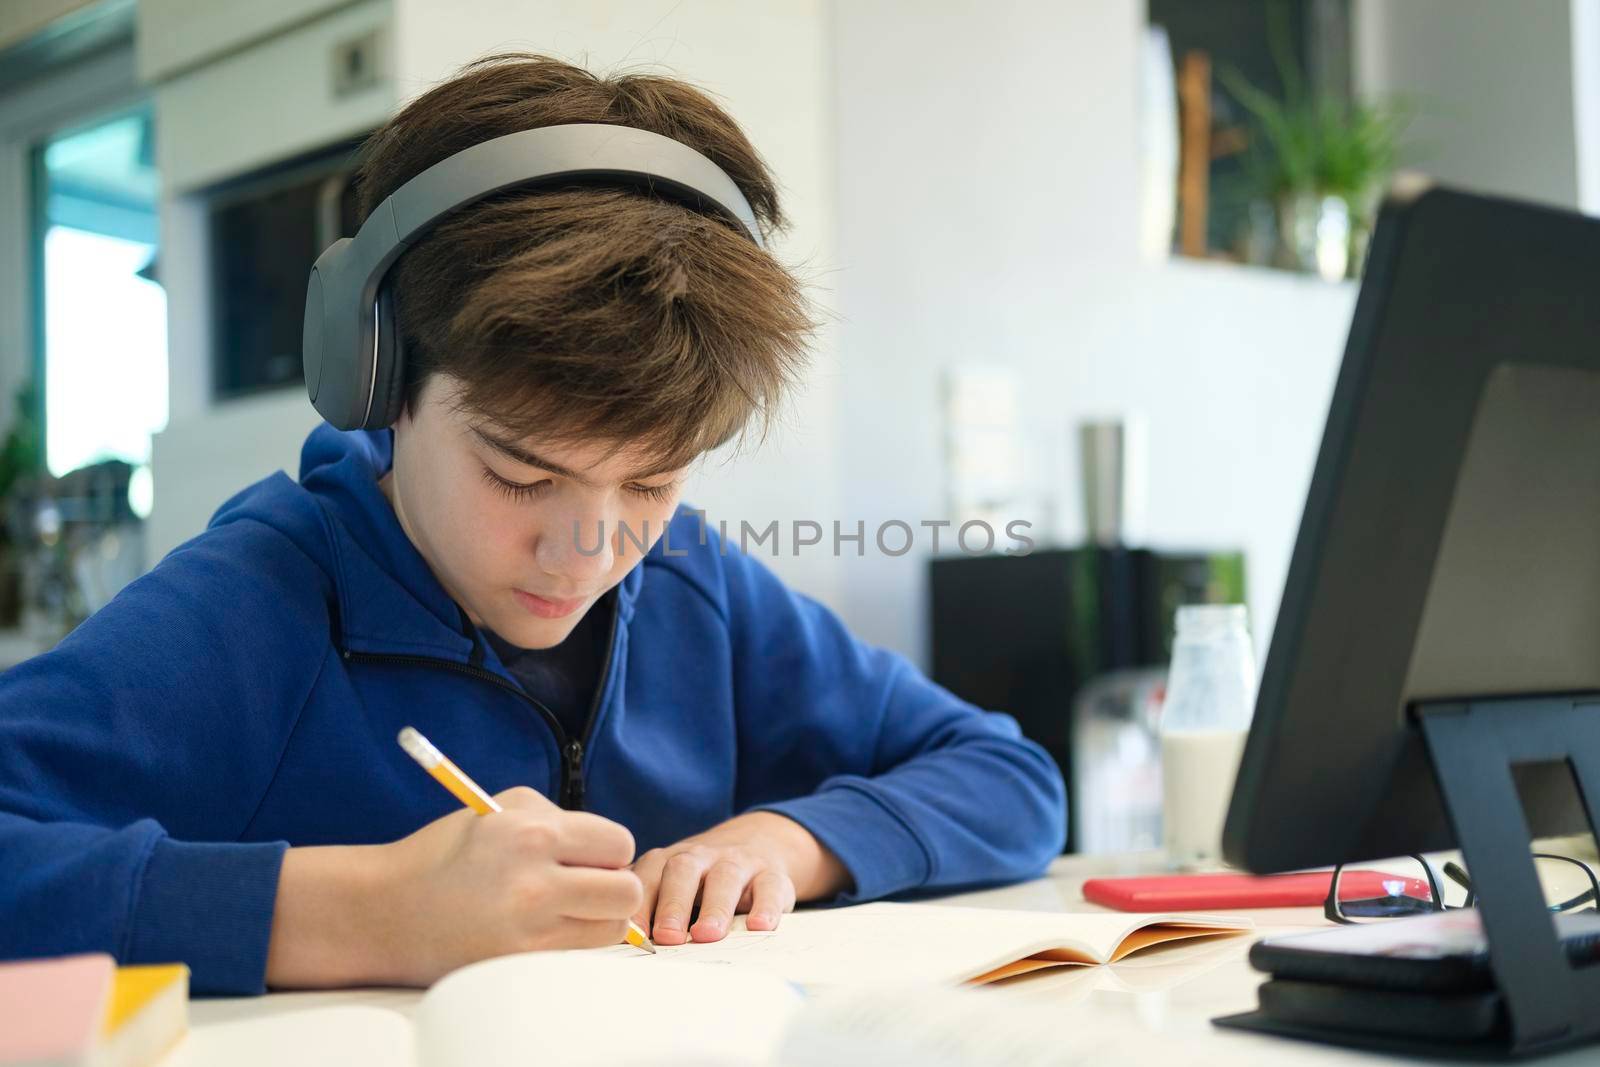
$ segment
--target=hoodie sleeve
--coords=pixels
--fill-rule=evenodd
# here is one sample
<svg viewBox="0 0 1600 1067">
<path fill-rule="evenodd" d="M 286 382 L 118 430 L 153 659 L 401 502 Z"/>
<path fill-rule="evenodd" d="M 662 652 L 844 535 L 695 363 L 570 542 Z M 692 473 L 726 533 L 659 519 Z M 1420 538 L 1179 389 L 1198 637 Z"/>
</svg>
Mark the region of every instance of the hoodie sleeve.
<svg viewBox="0 0 1600 1067">
<path fill-rule="evenodd" d="M 840 858 L 855 885 L 838 902 L 867 900 L 914 889 L 944 889 L 1017 880 L 1039 874 L 1060 851 L 1065 837 L 1065 790 L 1059 770 L 1043 748 L 1023 738 L 1014 718 L 967 704 L 932 682 L 902 657 L 857 640 L 827 608 L 788 589 L 757 560 L 728 548 L 725 563 L 739 734 L 739 809 L 771 810 L 795 819 Z"/>
<path fill-rule="evenodd" d="M 0 675 L 0 959 L 105 950 L 122 963 L 183 961 L 189 965 L 196 992 L 244 994 L 263 991 L 268 936 L 285 842 L 241 842 L 321 665 L 330 650 L 326 576 L 288 537 L 257 522 L 239 521 L 212 529 L 177 549 L 49 651 Z"/>
</svg>

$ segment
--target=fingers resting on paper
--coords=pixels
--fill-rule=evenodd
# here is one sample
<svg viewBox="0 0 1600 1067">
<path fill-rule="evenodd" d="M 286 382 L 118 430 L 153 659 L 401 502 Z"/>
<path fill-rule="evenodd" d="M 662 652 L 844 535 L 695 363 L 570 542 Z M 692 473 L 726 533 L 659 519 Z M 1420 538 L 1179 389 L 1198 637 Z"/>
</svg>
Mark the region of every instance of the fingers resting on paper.
<svg viewBox="0 0 1600 1067">
<path fill-rule="evenodd" d="M 733 818 L 701 834 L 644 854 L 633 864 L 644 890 L 644 902 L 634 918 L 661 946 L 722 940 L 737 914 L 747 914 L 748 930 L 776 930 L 782 915 L 792 909 L 798 900 L 814 900 L 833 895 L 850 883 L 840 862 L 798 823 L 772 812 L 755 812 Z"/>
</svg>

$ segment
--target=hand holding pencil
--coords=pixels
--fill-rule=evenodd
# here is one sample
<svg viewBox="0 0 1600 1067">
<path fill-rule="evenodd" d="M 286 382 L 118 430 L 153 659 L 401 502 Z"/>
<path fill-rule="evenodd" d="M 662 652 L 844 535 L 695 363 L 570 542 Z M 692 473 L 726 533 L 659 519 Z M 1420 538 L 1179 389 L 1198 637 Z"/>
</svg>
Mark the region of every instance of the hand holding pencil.
<svg viewBox="0 0 1600 1067">
<path fill-rule="evenodd" d="M 503 812 L 504 808 L 445 756 L 417 730 L 408 726 L 399 733 L 398 740 L 401 747 L 433 777 L 467 807 L 481 815 Z M 654 955 L 656 950 L 646 933 L 637 923 L 629 918 L 623 940 Z M 630 849 L 629 863 L 632 858 Z"/>
<path fill-rule="evenodd" d="M 601 947 L 625 941 L 629 919 L 643 904 L 643 885 L 631 867 L 636 845 L 627 828 L 592 813 L 564 811 L 530 787 L 516 787 L 489 796 L 458 772 L 462 806 L 402 838 L 382 845 L 296 847 L 285 852 L 268 954 L 268 985 L 277 988 L 377 985 L 427 986 L 460 966 L 513 952 Z M 418 774 L 416 789 L 437 789 Z"/>
</svg>

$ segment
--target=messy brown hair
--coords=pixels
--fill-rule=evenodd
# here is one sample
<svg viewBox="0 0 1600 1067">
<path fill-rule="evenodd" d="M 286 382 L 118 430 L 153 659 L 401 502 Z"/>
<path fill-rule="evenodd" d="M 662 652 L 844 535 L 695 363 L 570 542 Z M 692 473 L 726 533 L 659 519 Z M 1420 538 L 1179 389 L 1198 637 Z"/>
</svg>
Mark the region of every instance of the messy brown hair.
<svg viewBox="0 0 1600 1067">
<path fill-rule="evenodd" d="M 757 416 L 763 429 L 802 366 L 813 321 L 801 281 L 730 220 L 630 188 L 583 185 L 510 190 L 479 201 L 443 219 L 402 256 L 388 277 L 406 350 L 406 407 L 413 412 L 426 379 L 441 372 L 461 382 L 457 403 L 521 438 L 551 441 L 597 440 L 646 450 L 677 466 L 735 437 Z M 677 79 L 640 74 L 607 78 L 550 57 L 509 52 L 482 58 L 411 102 L 364 143 L 356 177 L 361 217 L 426 167 L 476 143 L 520 130 L 567 123 L 602 123 L 636 127 L 676 139 L 713 160 L 741 188 L 765 236 L 784 228 L 775 182 L 757 152 L 728 114 L 703 92 Z"/>
</svg>

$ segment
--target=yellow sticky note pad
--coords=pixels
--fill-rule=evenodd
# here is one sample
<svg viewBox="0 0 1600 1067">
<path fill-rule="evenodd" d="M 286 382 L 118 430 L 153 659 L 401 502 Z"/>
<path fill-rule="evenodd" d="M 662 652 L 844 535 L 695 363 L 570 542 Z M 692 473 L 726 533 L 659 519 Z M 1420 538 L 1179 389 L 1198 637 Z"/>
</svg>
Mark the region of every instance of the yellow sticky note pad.
<svg viewBox="0 0 1600 1067">
<path fill-rule="evenodd" d="M 189 968 L 181 964 L 123 966 L 117 969 L 111 995 L 101 1029 L 101 1062 L 120 1065 L 143 1065 L 155 1063 L 186 1034 Z"/>
<path fill-rule="evenodd" d="M 120 967 L 116 972 L 111 1000 L 102 1028 L 102 1035 L 109 1035 L 124 1025 L 139 1012 L 162 994 L 173 990 L 175 986 L 180 987 L 178 999 L 187 1000 L 189 969 L 181 964 L 164 965 L 141 965 Z"/>
</svg>

